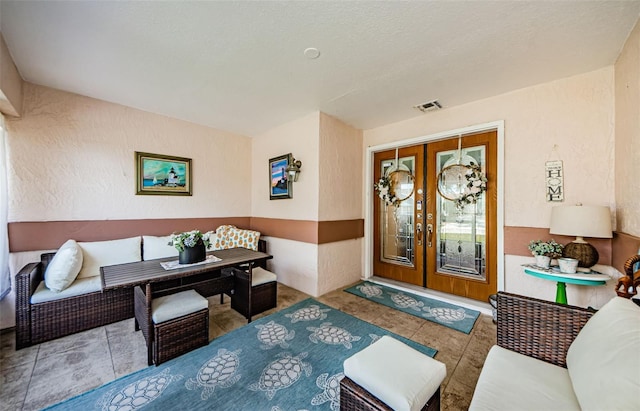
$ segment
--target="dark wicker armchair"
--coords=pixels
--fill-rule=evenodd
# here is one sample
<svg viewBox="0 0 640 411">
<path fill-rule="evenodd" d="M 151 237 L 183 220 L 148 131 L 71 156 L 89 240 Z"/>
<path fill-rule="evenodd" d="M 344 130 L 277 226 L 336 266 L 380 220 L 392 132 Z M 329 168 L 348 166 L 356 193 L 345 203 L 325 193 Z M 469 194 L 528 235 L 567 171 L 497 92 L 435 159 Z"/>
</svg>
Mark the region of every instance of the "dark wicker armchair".
<svg viewBox="0 0 640 411">
<path fill-rule="evenodd" d="M 16 350 L 36 344 L 129 318 L 134 317 L 133 300 L 133 289 L 120 289 L 103 292 L 99 291 L 67 298 L 35 304 L 31 304 L 31 297 L 40 283 L 44 278 L 44 273 L 55 253 L 46 253 L 41 255 L 41 261 L 37 263 L 29 263 L 19 271 L 15 278 L 16 296 Z"/>
<path fill-rule="evenodd" d="M 556 303 L 504 292 L 498 292 L 497 345 L 522 354 L 566 368 L 566 354 L 570 346 L 582 328 L 595 312 L 595 310 L 560 304 Z"/>
</svg>

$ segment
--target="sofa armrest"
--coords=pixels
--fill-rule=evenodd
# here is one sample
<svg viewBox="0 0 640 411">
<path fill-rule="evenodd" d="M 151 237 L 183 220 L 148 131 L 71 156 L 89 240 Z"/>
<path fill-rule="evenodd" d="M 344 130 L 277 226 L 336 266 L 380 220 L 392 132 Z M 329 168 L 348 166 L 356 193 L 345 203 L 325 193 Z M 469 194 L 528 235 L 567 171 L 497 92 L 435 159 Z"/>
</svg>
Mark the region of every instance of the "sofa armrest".
<svg viewBox="0 0 640 411">
<path fill-rule="evenodd" d="M 556 303 L 504 292 L 498 292 L 497 318 L 497 345 L 522 354 L 537 359 L 566 368 L 566 354 L 569 347 L 579 332 L 595 311 L 588 309 Z"/>
<path fill-rule="evenodd" d="M 42 264 L 39 262 L 26 264 L 16 275 L 15 278 L 15 298 L 16 342 L 16 350 L 31 345 L 31 310 L 30 299 L 37 287 L 43 278 Z"/>
</svg>

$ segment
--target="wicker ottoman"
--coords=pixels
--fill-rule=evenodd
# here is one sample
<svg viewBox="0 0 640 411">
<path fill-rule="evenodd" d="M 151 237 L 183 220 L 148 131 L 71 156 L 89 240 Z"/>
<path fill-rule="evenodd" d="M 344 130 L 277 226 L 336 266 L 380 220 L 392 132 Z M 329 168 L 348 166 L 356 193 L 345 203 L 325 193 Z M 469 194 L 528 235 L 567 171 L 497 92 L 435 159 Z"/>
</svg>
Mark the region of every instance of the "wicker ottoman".
<svg viewBox="0 0 640 411">
<path fill-rule="evenodd" d="M 425 410 L 434 411 L 440 409 L 440 386 L 446 375 L 446 365 L 417 351 L 403 343 L 388 336 L 382 338 L 363 350 L 344 360 L 344 377 L 340 384 L 340 410 L 403 410 L 412 411 Z"/>
<path fill-rule="evenodd" d="M 134 294 L 136 321 L 136 329 L 141 329 L 147 343 L 148 357 L 148 364 L 160 364 L 197 348 L 207 345 L 209 341 L 209 317 L 208 300 L 193 290 L 185 291 L 161 297 L 148 301 L 145 294 L 140 287 L 136 287 Z"/>
<path fill-rule="evenodd" d="M 250 285 L 247 272 L 234 268 L 222 272 L 232 272 L 234 276 L 234 290 L 231 299 L 231 308 L 235 310 L 250 320 L 251 316 L 261 313 L 277 306 L 277 278 L 275 274 L 260 267 L 256 267 L 252 269 L 252 280 Z"/>
</svg>

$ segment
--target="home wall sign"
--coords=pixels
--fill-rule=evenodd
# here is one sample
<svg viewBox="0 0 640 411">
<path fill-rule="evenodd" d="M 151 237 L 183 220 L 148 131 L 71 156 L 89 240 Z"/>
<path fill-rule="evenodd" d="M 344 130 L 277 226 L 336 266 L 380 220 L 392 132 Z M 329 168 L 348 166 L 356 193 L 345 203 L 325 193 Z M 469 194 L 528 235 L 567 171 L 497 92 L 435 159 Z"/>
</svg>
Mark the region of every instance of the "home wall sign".
<svg viewBox="0 0 640 411">
<path fill-rule="evenodd" d="M 564 201 L 563 172 L 563 164 L 561 160 L 555 160 L 545 162 L 546 194 L 547 202 L 560 202 Z"/>
</svg>

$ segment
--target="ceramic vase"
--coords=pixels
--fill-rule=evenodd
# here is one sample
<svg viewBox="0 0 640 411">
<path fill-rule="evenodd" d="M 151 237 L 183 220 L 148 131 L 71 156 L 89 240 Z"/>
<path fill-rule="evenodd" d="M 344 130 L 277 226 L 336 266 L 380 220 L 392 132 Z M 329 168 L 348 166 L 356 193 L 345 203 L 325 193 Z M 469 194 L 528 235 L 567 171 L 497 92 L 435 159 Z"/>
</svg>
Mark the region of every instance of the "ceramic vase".
<svg viewBox="0 0 640 411">
<path fill-rule="evenodd" d="M 550 265 L 551 259 L 550 257 L 541 255 L 536 255 L 535 258 L 535 263 L 537 267 L 548 269 Z"/>
<path fill-rule="evenodd" d="M 206 251 L 205 246 L 203 242 L 200 242 L 193 247 L 186 247 L 183 251 L 179 252 L 179 264 L 192 264 L 206 260 Z"/>
</svg>

